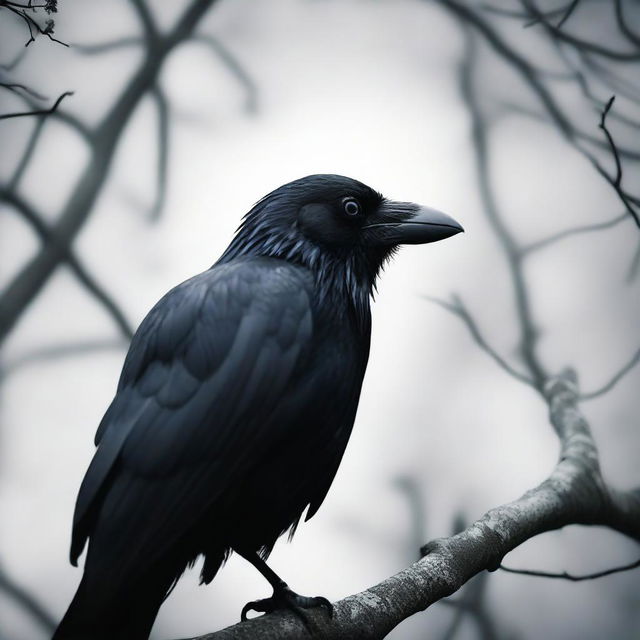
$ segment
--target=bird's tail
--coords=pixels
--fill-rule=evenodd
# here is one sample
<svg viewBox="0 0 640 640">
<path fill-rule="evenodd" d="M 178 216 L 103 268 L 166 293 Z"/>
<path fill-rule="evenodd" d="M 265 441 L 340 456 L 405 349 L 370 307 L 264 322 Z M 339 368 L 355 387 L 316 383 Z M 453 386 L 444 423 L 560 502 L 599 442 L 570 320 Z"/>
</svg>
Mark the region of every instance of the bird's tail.
<svg viewBox="0 0 640 640">
<path fill-rule="evenodd" d="M 86 572 L 67 611 L 54 634 L 52 640 L 147 640 L 159 609 L 166 594 L 171 585 L 171 581 L 160 581 L 160 583 L 146 583 L 144 589 L 133 591 L 127 587 L 114 594 L 111 588 L 101 589 L 89 588 Z"/>
</svg>

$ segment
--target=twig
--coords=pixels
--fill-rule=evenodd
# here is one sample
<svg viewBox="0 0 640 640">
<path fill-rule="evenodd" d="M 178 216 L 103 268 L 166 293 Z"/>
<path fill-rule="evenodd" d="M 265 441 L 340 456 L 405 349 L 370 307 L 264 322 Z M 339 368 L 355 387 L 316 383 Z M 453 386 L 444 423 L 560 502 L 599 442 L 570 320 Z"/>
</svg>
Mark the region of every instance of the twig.
<svg viewBox="0 0 640 640">
<path fill-rule="evenodd" d="M 614 2 L 616 21 L 620 30 L 631 42 L 637 46 L 640 46 L 640 36 L 630 29 L 623 13 L 623 4 L 622 0 L 615 0 Z"/>
<path fill-rule="evenodd" d="M 121 94 L 102 120 L 91 132 L 91 155 L 61 214 L 50 229 L 57 242 L 45 244 L 35 257 L 28 261 L 18 274 L 9 282 L 0 298 L 0 343 L 5 340 L 23 312 L 40 291 L 58 265 L 66 259 L 68 249 L 92 211 L 93 205 L 106 180 L 117 142 L 139 102 L 155 84 L 163 62 L 174 48 L 189 37 L 200 20 L 216 0 L 192 0 L 178 19 L 173 29 L 158 38 Z"/>
<path fill-rule="evenodd" d="M 453 295 L 453 304 L 435 297 L 426 296 L 422 296 L 427 300 L 432 302 L 452 313 L 463 320 L 474 340 L 482 350 L 486 353 L 504 370 L 513 377 L 528 385 L 535 386 L 534 380 L 515 369 L 490 346 L 482 334 L 473 317 L 468 311 L 459 297 Z"/>
<path fill-rule="evenodd" d="M 246 113 L 256 113 L 258 106 L 258 102 L 257 97 L 258 93 L 254 81 L 234 55 L 221 43 L 219 39 L 207 34 L 196 34 L 193 39 L 193 42 L 204 44 L 220 59 L 243 87 L 246 95 L 245 106 Z"/>
<path fill-rule="evenodd" d="M 578 5 L 581 0 L 573 0 L 569 5 L 564 15 L 558 23 L 557 22 L 556 28 L 559 29 L 563 26 L 572 14 Z"/>
<path fill-rule="evenodd" d="M 27 48 L 35 39 L 34 32 L 46 36 L 50 40 L 65 47 L 70 45 L 53 37 L 54 22 L 51 18 L 47 20 L 43 29 L 32 17 L 27 14 L 26 9 L 34 8 L 32 5 L 25 8 L 18 4 L 4 0 L 0 4 L 0 9 L 5 8 L 22 19 L 25 23 L 29 32 L 29 40 L 24 44 Z M 39 5 L 45 8 L 46 5 Z"/>
<path fill-rule="evenodd" d="M 592 162 L 601 175 L 612 185 L 628 212 L 632 217 L 639 229 L 640 227 L 640 215 L 634 210 L 634 202 L 636 199 L 625 192 L 621 185 L 623 174 L 622 166 L 617 148 L 612 136 L 606 125 L 606 118 L 615 100 L 615 96 L 612 96 L 607 103 L 601 115 L 599 127 L 604 133 L 615 162 L 616 170 L 615 178 L 613 178 L 606 172 L 595 158 L 592 158 Z"/>
<path fill-rule="evenodd" d="M 4 88 L 20 96 L 20 91 L 25 93 L 36 99 L 45 101 L 46 97 L 32 89 L 22 84 L 18 83 L 14 83 L 0 82 L 0 87 Z"/>
<path fill-rule="evenodd" d="M 18 117 L 33 116 L 46 116 L 51 114 L 55 112 L 60 104 L 64 99 L 65 97 L 73 95 L 74 92 L 68 91 L 60 95 L 56 101 L 51 108 L 42 110 L 35 110 L 31 111 L 14 113 L 4 114 L 0 115 L 0 120 L 14 118 Z"/>
<path fill-rule="evenodd" d="M 594 391 L 582 394 L 581 393 L 580 400 L 588 400 L 596 398 L 608 392 L 630 371 L 640 362 L 640 347 L 628 362 L 615 374 L 611 378 L 608 382 L 598 389 Z"/>
<path fill-rule="evenodd" d="M 157 118 L 157 158 L 156 179 L 155 198 L 149 214 L 149 219 L 153 222 L 157 222 L 160 218 L 163 211 L 166 199 L 170 135 L 169 128 L 169 108 L 168 101 L 164 93 L 160 87 L 156 85 L 150 90 L 156 106 Z"/>
<path fill-rule="evenodd" d="M 568 229 L 538 240 L 522 247 L 522 253 L 525 255 L 538 251 L 566 238 L 586 233 L 605 230 L 616 226 L 624 220 L 628 219 L 628 215 L 626 212 L 606 222 L 586 225 Z"/>
<path fill-rule="evenodd" d="M 72 44 L 73 49 L 85 55 L 97 55 L 112 52 L 120 49 L 143 45 L 144 41 L 138 36 L 131 36 L 97 44 L 88 44 L 78 43 Z"/>
<path fill-rule="evenodd" d="M 498 568 L 506 572 L 530 576 L 557 579 L 561 579 L 576 582 L 596 579 L 617 573 L 629 571 L 640 567 L 640 559 L 630 564 L 580 576 L 575 576 L 566 572 L 558 573 L 521 569 L 516 569 L 507 567 L 501 564 Z"/>
<path fill-rule="evenodd" d="M 487 137 L 486 122 L 476 94 L 473 73 L 476 59 L 475 52 L 475 41 L 470 30 L 465 42 L 465 54 L 460 66 L 460 88 L 464 102 L 467 104 L 471 120 L 472 138 L 481 198 L 485 214 L 506 256 L 512 283 L 520 332 L 520 350 L 525 364 L 530 374 L 533 385 L 540 392 L 548 376 L 537 354 L 536 348 L 538 339 L 538 333 L 534 319 L 523 269 L 523 256 L 520 248 L 505 223 L 499 211 L 495 197 L 491 188 L 489 170 L 489 147 Z M 460 9 L 459 5 L 451 0 L 443 0 L 444 4 L 453 8 L 457 13 Z"/>
<path fill-rule="evenodd" d="M 574 48 L 589 52 L 596 55 L 623 63 L 634 63 L 640 60 L 640 52 L 636 51 L 628 52 L 620 51 L 607 48 L 588 40 L 584 40 L 571 35 L 550 23 L 542 12 L 540 12 L 531 0 L 521 0 L 523 5 L 532 17 L 548 31 L 552 36 L 573 46 Z"/>
</svg>

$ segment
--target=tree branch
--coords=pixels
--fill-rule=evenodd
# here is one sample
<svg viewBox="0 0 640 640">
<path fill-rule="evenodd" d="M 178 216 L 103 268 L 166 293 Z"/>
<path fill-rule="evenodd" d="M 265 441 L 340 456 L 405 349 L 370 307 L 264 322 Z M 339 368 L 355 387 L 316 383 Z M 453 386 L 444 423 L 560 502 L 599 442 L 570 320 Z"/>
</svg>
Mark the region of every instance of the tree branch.
<svg viewBox="0 0 640 640">
<path fill-rule="evenodd" d="M 29 223 L 40 238 L 44 246 L 57 246 L 72 272 L 87 290 L 105 309 L 112 318 L 125 339 L 130 340 L 133 336 L 134 331 L 119 306 L 106 291 L 89 273 L 72 251 L 70 245 L 58 239 L 55 234 L 44 221 L 43 217 L 25 201 L 18 197 L 16 193 L 5 188 L 0 185 L 0 200 L 4 200 L 18 212 Z"/>
<path fill-rule="evenodd" d="M 548 382 L 543 391 L 550 410 L 550 420 L 561 442 L 560 458 L 555 468 L 545 481 L 513 502 L 492 509 L 469 527 L 457 535 L 432 541 L 423 547 L 424 557 L 410 567 L 366 590 L 334 603 L 333 619 L 317 609 L 307 611 L 312 635 L 294 615 L 279 612 L 253 619 L 198 638 L 198 640 L 241 640 L 259 637 L 266 640 L 320 637 L 326 640 L 349 638 L 369 639 L 382 638 L 403 620 L 456 591 L 480 571 L 497 569 L 507 553 L 534 536 L 572 524 L 610 525 L 640 542 L 640 500 L 622 503 L 605 484 L 600 474 L 596 447 L 586 420 L 579 411 L 577 383 L 574 372 L 566 371 Z"/>
<path fill-rule="evenodd" d="M 255 113 L 258 107 L 257 88 L 253 80 L 240 63 L 222 43 L 216 38 L 207 34 L 196 34 L 193 39 L 194 42 L 203 44 L 209 48 L 225 65 L 232 74 L 244 88 L 246 96 L 245 109 L 247 113 Z"/>
<path fill-rule="evenodd" d="M 609 381 L 595 391 L 585 393 L 580 396 L 580 400 L 588 400 L 596 398 L 603 395 L 608 392 L 630 371 L 640 362 L 640 347 L 628 362 L 612 376 Z"/>
<path fill-rule="evenodd" d="M 500 564 L 499 569 L 506 572 L 515 574 L 556 579 L 561 579 L 576 582 L 597 579 L 617 573 L 629 571 L 640 567 L 640 559 L 632 563 L 626 565 L 605 570 L 589 574 L 578 576 L 572 575 L 566 572 L 556 573 L 532 570 L 510 568 Z"/>
<path fill-rule="evenodd" d="M 51 634 L 55 629 L 57 625 L 56 621 L 53 617 L 38 600 L 25 589 L 19 585 L 8 575 L 4 569 L 0 566 L 0 590 L 15 602 L 33 618 L 36 622 L 47 634 Z"/>
<path fill-rule="evenodd" d="M 152 89 L 152 96 L 156 106 L 157 120 L 157 157 L 156 180 L 155 198 L 150 210 L 149 217 L 152 222 L 157 222 L 161 217 L 164 207 L 166 199 L 168 168 L 169 146 L 169 107 L 167 99 L 164 93 L 160 87 L 156 85 Z"/>
<path fill-rule="evenodd" d="M 426 299 L 440 306 L 455 315 L 463 321 L 467 327 L 472 337 L 481 349 L 486 353 L 504 370 L 513 377 L 528 385 L 535 386 L 533 380 L 529 377 L 513 368 L 506 360 L 499 355 L 491 345 L 486 341 L 474 319 L 468 311 L 459 297 L 454 295 L 452 304 L 437 298 L 425 296 Z"/>
<path fill-rule="evenodd" d="M 53 105 L 48 109 L 35 110 L 24 112 L 19 112 L 0 115 L 0 120 L 29 116 L 46 116 L 55 112 L 60 104 L 64 99 L 65 97 L 73 95 L 73 92 L 67 91 L 60 95 Z"/>
<path fill-rule="evenodd" d="M 132 77 L 124 91 L 92 134 L 92 154 L 57 222 L 51 228 L 51 232 L 58 242 L 46 244 L 36 256 L 30 260 L 9 284 L 0 298 L 0 344 L 4 341 L 25 309 L 38 294 L 53 272 L 65 258 L 68 248 L 87 219 L 107 177 L 118 140 L 140 100 L 155 84 L 160 70 L 166 58 L 175 47 L 189 37 L 195 26 L 216 0 L 193 0 L 171 31 L 159 39 Z"/>
</svg>

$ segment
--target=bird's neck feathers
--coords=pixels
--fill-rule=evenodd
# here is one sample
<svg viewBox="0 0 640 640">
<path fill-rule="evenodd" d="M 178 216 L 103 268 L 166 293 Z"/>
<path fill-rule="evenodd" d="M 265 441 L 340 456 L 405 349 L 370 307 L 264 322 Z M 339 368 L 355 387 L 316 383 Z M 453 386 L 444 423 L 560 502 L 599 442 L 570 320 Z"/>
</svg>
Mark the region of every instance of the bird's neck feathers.
<svg viewBox="0 0 640 640">
<path fill-rule="evenodd" d="M 281 218 L 268 215 L 268 211 L 261 210 L 262 203 L 258 203 L 247 215 L 232 241 L 217 263 L 225 263 L 232 260 L 250 257 L 268 257 L 280 259 L 307 268 L 313 275 L 318 296 L 318 305 L 333 307 L 335 314 L 348 313 L 363 331 L 368 331 L 370 324 L 370 299 L 375 294 L 377 277 L 387 259 L 392 255 L 391 251 L 378 252 L 362 247 L 331 247 L 321 246 L 305 237 L 292 223 L 283 224 Z"/>
</svg>

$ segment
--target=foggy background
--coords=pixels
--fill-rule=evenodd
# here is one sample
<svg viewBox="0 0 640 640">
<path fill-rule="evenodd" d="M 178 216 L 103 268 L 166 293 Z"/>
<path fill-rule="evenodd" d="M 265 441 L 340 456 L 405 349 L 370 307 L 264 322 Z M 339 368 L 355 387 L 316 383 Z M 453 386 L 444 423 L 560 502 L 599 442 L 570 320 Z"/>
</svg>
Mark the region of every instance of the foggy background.
<svg viewBox="0 0 640 640">
<path fill-rule="evenodd" d="M 544 479 L 556 461 L 558 446 L 539 395 L 503 372 L 473 341 L 462 322 L 424 297 L 460 295 L 489 340 L 501 354 L 517 363 L 513 298 L 506 263 L 480 204 L 467 110 L 461 98 L 458 73 L 465 33 L 440 3 L 414 0 L 223 0 L 213 5 L 196 32 L 215 36 L 247 75 L 242 79 L 203 42 L 186 42 L 168 57 L 159 79 L 170 105 L 166 202 L 157 221 L 150 220 L 157 176 L 157 114 L 150 96 L 141 101 L 120 139 L 105 185 L 73 246 L 76 254 L 115 300 L 134 328 L 167 289 L 210 266 L 226 247 L 243 214 L 262 196 L 283 183 L 311 173 L 339 173 L 359 179 L 392 198 L 411 200 L 443 210 L 462 222 L 466 233 L 444 243 L 403 248 L 383 274 L 373 309 L 372 350 L 353 435 L 332 489 L 317 517 L 300 527 L 292 544 L 279 541 L 269 563 L 297 592 L 337 599 L 371 586 L 417 560 L 418 543 L 450 534 L 459 515 L 468 523 L 492 507 L 515 498 Z M 127 345 L 110 316 L 62 265 L 28 308 L 3 346 L 0 392 L 0 568 L 59 620 L 69 603 L 82 573 L 68 563 L 71 521 L 78 486 L 93 453 L 94 432 L 114 392 Z M 609 229 L 570 237 L 535 254 L 526 267 L 546 365 L 554 372 L 568 364 L 577 367 L 584 392 L 601 386 L 631 357 L 638 344 L 639 280 L 628 275 L 638 247 L 638 231 L 630 217 Z M 570 227 L 607 221 L 624 210 L 614 191 L 550 124 L 511 113 L 492 124 L 492 169 L 496 196 L 513 233 L 528 243 Z M 483 607 L 498 638 L 640 638 L 640 576 L 632 572 L 577 584 L 496 572 L 484 579 Z M 91 125 L 102 119 L 141 61 L 142 49 L 130 46 L 94 56 L 38 38 L 12 74 L 53 101 L 66 90 L 75 91 L 60 107 Z M 198 587 L 199 566 L 187 572 L 160 611 L 152 637 L 165 640 L 195 636 L 237 622 L 244 603 L 270 594 L 269 584 L 247 562 L 234 556 L 209 587 Z M 531 540 L 505 558 L 506 566 L 581 574 L 631 562 L 638 556 L 637 544 L 609 531 L 572 527 Z M 638 390 L 640 368 L 636 367 L 606 394 L 582 405 L 598 443 L 604 475 L 622 489 L 638 485 Z M 86 144 L 61 121 L 51 116 L 18 191 L 53 223 L 70 196 L 89 157 Z M 55 36 L 70 45 L 97 44 L 140 32 L 132 6 L 121 0 L 60 0 Z M 40 248 L 40 240 L 9 205 L 0 207 L 0 287 L 5 287 Z M 483 99 L 534 105 L 519 80 L 485 52 L 481 54 Z M 440 602 L 397 627 L 389 637 L 398 640 L 443 637 L 457 610 Z M 42 627 L 0 587 L 0 639 L 35 640 L 48 637 Z M 0 121 L 0 179 L 6 184 L 22 154 L 36 118 Z M 505 21 L 505 34 L 542 65 L 554 65 L 536 29 Z M 13 59 L 28 37 L 19 20 L 0 10 L 0 63 Z M 595 137 L 600 113 L 569 90 L 559 89 L 562 101 Z M 571 18 L 611 46 L 617 45 L 612 24 L 590 22 L 591 1 Z M 168 30 L 188 3 L 147 2 L 160 27 Z M 465 616 L 456 639 L 481 638 L 474 616 Z M 24 110 L 24 103 L 9 92 L 1 92 L 0 113 Z M 621 144 L 638 149 L 638 134 L 611 124 Z M 626 66 L 628 78 L 638 80 L 638 67 Z M 631 164 L 624 181 L 638 180 Z M 423 515 L 411 504 L 417 492 Z"/>
</svg>

